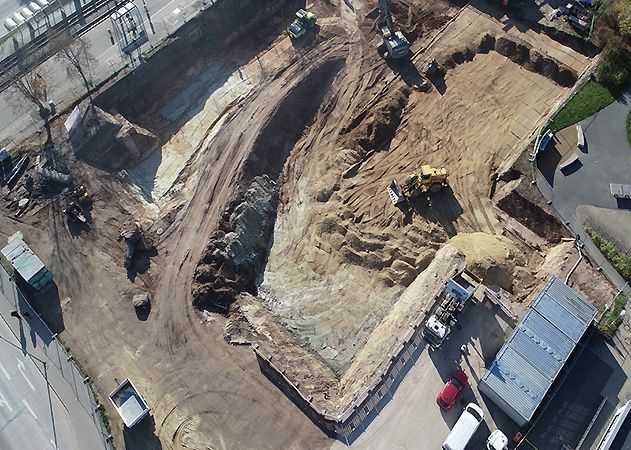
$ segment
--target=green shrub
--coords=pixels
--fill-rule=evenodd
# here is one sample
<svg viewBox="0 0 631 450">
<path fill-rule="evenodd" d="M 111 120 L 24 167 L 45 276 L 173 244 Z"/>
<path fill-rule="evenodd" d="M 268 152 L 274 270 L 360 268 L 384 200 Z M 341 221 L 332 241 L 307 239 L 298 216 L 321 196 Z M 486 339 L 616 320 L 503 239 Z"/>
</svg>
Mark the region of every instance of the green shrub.
<svg viewBox="0 0 631 450">
<path fill-rule="evenodd" d="M 629 279 L 631 276 L 631 256 L 625 254 L 618 250 L 613 243 L 604 238 L 601 234 L 592 228 L 586 227 L 585 230 L 594 243 L 605 257 L 612 265 L 625 279 Z"/>
<path fill-rule="evenodd" d="M 611 338 L 622 322 L 623 319 L 620 312 L 626 307 L 627 298 L 625 294 L 619 293 L 614 299 L 612 307 L 602 317 L 597 326 L 598 330 L 604 335 Z"/>
</svg>

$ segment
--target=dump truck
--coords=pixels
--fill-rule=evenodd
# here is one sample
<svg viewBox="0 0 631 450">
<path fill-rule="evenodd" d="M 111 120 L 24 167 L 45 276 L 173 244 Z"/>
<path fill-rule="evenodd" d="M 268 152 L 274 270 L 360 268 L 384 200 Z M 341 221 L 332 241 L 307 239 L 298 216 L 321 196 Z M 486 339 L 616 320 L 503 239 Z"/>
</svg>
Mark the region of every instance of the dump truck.
<svg viewBox="0 0 631 450">
<path fill-rule="evenodd" d="M 631 185 L 610 183 L 610 191 L 613 196 L 617 199 L 631 199 Z"/>
<path fill-rule="evenodd" d="M 435 305 L 435 309 L 427 320 L 422 330 L 422 336 L 433 349 L 437 349 L 446 339 L 453 327 L 456 325 L 459 315 L 464 309 L 472 295 L 475 288 L 472 280 L 466 280 L 464 273 L 453 278 L 449 278 L 445 287 L 438 299 Z"/>
<path fill-rule="evenodd" d="M 394 205 L 397 205 L 405 201 L 410 201 L 424 194 L 434 193 L 439 191 L 448 185 L 447 174 L 446 168 L 434 168 L 428 165 L 422 165 L 420 171 L 411 174 L 402 186 L 395 180 L 391 182 L 387 189 L 389 195 Z"/>
<path fill-rule="evenodd" d="M 301 9 L 296 12 L 296 18 L 292 23 L 287 29 L 288 34 L 292 38 L 297 39 L 304 35 L 307 31 L 315 25 L 317 21 L 317 17 L 314 13 Z"/>
<path fill-rule="evenodd" d="M 410 53 L 410 44 L 406 37 L 394 27 L 389 7 L 387 0 L 380 0 L 379 4 L 380 16 L 378 26 L 382 39 L 378 47 L 378 51 L 381 56 L 386 59 L 390 58 L 397 59 L 405 57 Z"/>
</svg>

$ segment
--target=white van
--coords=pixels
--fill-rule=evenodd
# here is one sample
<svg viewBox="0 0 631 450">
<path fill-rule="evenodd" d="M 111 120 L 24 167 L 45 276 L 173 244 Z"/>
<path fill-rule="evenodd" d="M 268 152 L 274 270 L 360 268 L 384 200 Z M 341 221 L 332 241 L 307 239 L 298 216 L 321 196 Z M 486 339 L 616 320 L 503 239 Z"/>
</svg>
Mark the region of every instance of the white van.
<svg viewBox="0 0 631 450">
<path fill-rule="evenodd" d="M 464 450 L 476 431 L 478 427 L 483 420 L 483 412 L 479 406 L 474 403 L 469 403 L 452 429 L 442 446 L 442 450 Z"/>
</svg>

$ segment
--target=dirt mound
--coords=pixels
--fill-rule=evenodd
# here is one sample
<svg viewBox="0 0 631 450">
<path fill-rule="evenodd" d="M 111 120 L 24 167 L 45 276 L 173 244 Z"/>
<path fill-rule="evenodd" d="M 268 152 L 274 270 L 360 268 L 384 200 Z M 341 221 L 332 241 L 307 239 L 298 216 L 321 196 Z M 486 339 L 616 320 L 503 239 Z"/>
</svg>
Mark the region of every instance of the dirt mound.
<svg viewBox="0 0 631 450">
<path fill-rule="evenodd" d="M 153 151 L 157 145 L 157 137 L 149 131 L 130 122 L 120 114 L 112 115 L 90 104 L 81 118 L 76 121 L 69 132 L 70 142 L 73 150 L 79 158 L 84 160 L 95 166 L 108 171 L 116 171 L 135 166 Z"/>
<path fill-rule="evenodd" d="M 542 75 L 554 81 L 564 87 L 569 87 L 576 83 L 578 76 L 575 71 L 559 62 L 553 58 L 545 56 L 534 50 L 529 44 L 515 41 L 505 37 L 500 37 L 496 40 L 494 49 L 500 54 L 507 57 L 512 61 L 528 70 Z M 485 35 L 483 41 L 488 41 Z"/>
<path fill-rule="evenodd" d="M 266 175 L 254 179 L 247 190 L 234 200 L 232 210 L 225 213 L 226 219 L 222 223 L 222 229 L 216 231 L 207 246 L 195 272 L 192 293 L 194 307 L 201 309 L 219 310 L 225 312 L 238 294 L 242 292 L 256 293 L 255 281 L 256 275 L 261 269 L 266 258 L 269 237 L 272 232 L 276 213 L 277 199 L 275 184 Z"/>
<path fill-rule="evenodd" d="M 493 199 L 497 206 L 528 228 L 541 237 L 552 243 L 559 243 L 562 237 L 568 237 L 569 233 L 555 216 L 553 211 L 545 204 L 543 199 L 537 189 L 531 185 L 523 176 L 508 182 L 498 187 Z"/>
<path fill-rule="evenodd" d="M 359 147 L 365 152 L 387 148 L 390 144 L 402 119 L 405 106 L 407 105 L 411 90 L 405 86 L 385 96 L 375 105 L 371 105 L 353 119 L 349 125 L 344 131 L 347 135 L 346 145 L 351 148 Z"/>
<path fill-rule="evenodd" d="M 447 242 L 459 249 L 466 257 L 466 267 L 487 285 L 497 285 L 512 293 L 513 283 L 513 275 L 517 267 L 523 267 L 526 263 L 526 259 L 523 253 L 517 248 L 513 242 L 502 236 L 478 232 L 458 234 Z"/>
</svg>

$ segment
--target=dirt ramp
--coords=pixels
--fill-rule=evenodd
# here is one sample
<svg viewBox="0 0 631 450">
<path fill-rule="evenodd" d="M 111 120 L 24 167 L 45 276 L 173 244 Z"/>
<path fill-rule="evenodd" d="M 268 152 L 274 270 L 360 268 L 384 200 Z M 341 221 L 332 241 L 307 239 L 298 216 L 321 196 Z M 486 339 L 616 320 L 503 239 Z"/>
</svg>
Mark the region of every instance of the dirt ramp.
<svg viewBox="0 0 631 450">
<path fill-rule="evenodd" d="M 305 131 L 312 123 L 336 75 L 343 66 L 345 61 L 342 57 L 328 60 L 313 69 L 285 96 L 274 110 L 254 141 L 251 152 L 245 163 L 244 172 L 246 177 L 257 176 L 264 174 L 275 180 L 279 175 L 289 154 Z"/>
</svg>

